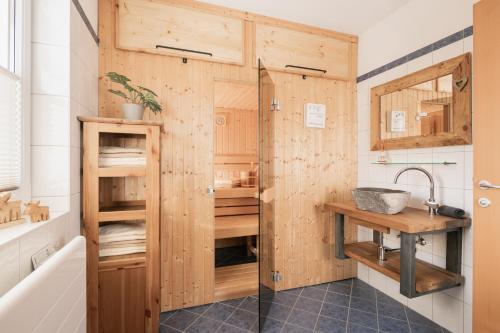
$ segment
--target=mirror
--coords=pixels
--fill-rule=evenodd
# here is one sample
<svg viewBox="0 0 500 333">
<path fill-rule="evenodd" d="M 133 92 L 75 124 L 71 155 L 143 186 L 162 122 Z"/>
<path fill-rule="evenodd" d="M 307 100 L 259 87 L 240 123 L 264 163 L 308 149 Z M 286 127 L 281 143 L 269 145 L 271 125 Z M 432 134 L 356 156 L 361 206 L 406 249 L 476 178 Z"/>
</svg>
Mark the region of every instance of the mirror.
<svg viewBox="0 0 500 333">
<path fill-rule="evenodd" d="M 471 101 L 470 54 L 465 54 L 371 89 L 371 150 L 382 150 L 471 144 Z"/>
</svg>

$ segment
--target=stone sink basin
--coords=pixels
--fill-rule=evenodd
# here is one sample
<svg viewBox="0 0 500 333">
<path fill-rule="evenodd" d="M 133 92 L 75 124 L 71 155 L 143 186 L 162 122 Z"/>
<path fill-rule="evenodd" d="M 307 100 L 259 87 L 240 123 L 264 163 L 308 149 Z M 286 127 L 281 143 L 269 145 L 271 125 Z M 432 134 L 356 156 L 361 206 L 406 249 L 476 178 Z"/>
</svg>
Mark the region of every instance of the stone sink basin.
<svg viewBox="0 0 500 333">
<path fill-rule="evenodd" d="M 352 190 L 352 195 L 358 209 L 385 214 L 396 214 L 402 211 L 407 206 L 410 196 L 410 192 L 399 190 L 395 190 L 383 188 L 378 188 L 362 187 Z"/>
</svg>

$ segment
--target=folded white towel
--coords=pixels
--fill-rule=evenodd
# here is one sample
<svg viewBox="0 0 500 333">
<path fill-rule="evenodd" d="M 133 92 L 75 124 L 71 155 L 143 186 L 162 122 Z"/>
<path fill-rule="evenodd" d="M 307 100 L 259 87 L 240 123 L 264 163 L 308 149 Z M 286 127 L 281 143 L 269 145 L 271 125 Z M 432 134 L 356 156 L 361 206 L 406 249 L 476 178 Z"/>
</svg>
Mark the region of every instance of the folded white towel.
<svg viewBox="0 0 500 333">
<path fill-rule="evenodd" d="M 105 157 L 101 157 L 100 155 L 98 163 L 100 167 L 126 166 L 142 166 L 146 165 L 146 158 L 144 157 L 133 157 L 125 158 Z"/>
<path fill-rule="evenodd" d="M 122 241 L 142 240 L 146 240 L 145 228 L 144 223 L 117 223 L 103 226 L 99 227 L 99 242 L 104 243 Z"/>
<path fill-rule="evenodd" d="M 99 149 L 99 153 L 113 154 L 130 153 L 135 153 L 144 154 L 146 153 L 145 149 L 137 147 L 129 147 L 109 146 L 100 146 Z"/>
<path fill-rule="evenodd" d="M 138 253 L 142 253 L 146 252 L 146 250 L 145 245 L 141 246 L 132 246 L 128 247 L 118 248 L 100 249 L 99 252 L 99 256 L 101 257 L 112 256 L 129 254 Z"/>
</svg>

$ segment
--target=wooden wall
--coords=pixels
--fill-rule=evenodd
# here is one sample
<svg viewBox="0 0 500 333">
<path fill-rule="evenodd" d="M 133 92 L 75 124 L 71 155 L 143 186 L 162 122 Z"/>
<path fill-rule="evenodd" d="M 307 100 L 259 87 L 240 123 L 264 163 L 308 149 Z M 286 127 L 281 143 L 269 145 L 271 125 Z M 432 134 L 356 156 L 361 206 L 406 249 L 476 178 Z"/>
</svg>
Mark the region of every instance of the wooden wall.
<svg viewBox="0 0 500 333">
<path fill-rule="evenodd" d="M 275 207 L 276 222 L 274 226 L 275 239 L 274 244 L 275 251 L 274 258 L 275 270 L 282 273 L 283 279 L 275 287 L 279 290 L 315 284 L 352 277 L 356 272 L 356 264 L 350 260 L 342 261 L 334 257 L 334 225 L 330 219 L 329 213 L 322 210 L 322 203 L 334 200 L 344 201 L 351 199 L 350 189 L 356 187 L 357 177 L 357 151 L 355 95 L 355 82 L 327 80 L 309 77 L 305 80 L 296 75 L 271 73 L 276 89 L 276 95 L 280 103 L 281 110 L 275 113 L 275 140 L 274 157 L 276 198 Z M 304 127 L 303 103 L 318 103 L 326 105 L 327 116 L 326 129 L 313 129 Z M 353 242 L 357 238 L 356 227 L 348 226 L 346 232 L 346 242 Z"/>
<path fill-rule="evenodd" d="M 214 79 L 257 82 L 257 69 L 252 66 L 252 22 L 245 21 L 245 66 L 222 64 L 192 60 L 183 65 L 181 58 L 119 50 L 115 48 L 115 0 L 100 0 L 99 5 L 99 19 L 100 55 L 99 116 L 119 117 L 121 100 L 107 92 L 109 84 L 102 75 L 110 70 L 128 75 L 132 80 L 157 92 L 165 111 L 157 116 L 147 114 L 148 118 L 164 119 L 165 124 L 161 153 L 161 303 L 162 311 L 212 302 L 214 290 L 214 200 L 207 195 L 207 187 L 213 184 L 214 143 Z M 352 42 L 351 80 L 337 81 L 309 77 L 304 81 L 300 75 L 273 73 L 282 108 L 278 138 L 281 165 L 279 177 L 280 200 L 276 204 L 281 216 L 276 223 L 280 244 L 276 249 L 276 264 L 287 275 L 280 288 L 288 288 L 352 276 L 356 270 L 348 262 L 335 261 L 333 253 L 333 229 L 321 207 L 322 202 L 335 198 L 342 200 L 349 198 L 349 190 L 356 185 L 356 113 L 355 104 L 356 51 L 357 45 Z M 326 103 L 328 112 L 328 128 L 323 130 L 305 130 L 302 123 L 304 102 Z"/>
</svg>

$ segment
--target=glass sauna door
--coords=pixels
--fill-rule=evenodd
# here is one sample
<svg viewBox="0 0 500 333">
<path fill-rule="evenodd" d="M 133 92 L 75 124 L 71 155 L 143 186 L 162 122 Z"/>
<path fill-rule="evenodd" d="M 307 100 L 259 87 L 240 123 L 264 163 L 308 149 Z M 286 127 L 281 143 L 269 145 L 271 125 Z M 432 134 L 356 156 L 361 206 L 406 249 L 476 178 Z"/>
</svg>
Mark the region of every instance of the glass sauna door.
<svg viewBox="0 0 500 333">
<path fill-rule="evenodd" d="M 275 180 L 274 148 L 275 118 L 278 107 L 275 98 L 275 86 L 269 74 L 259 59 L 259 162 L 260 174 L 259 178 L 260 198 L 259 243 L 259 324 L 261 332 L 273 327 L 276 323 L 273 319 L 268 318 L 268 314 L 271 309 L 270 305 L 274 297 L 275 284 L 279 277 L 279 273 L 274 271 L 274 238 L 275 204 L 274 196 Z"/>
</svg>

